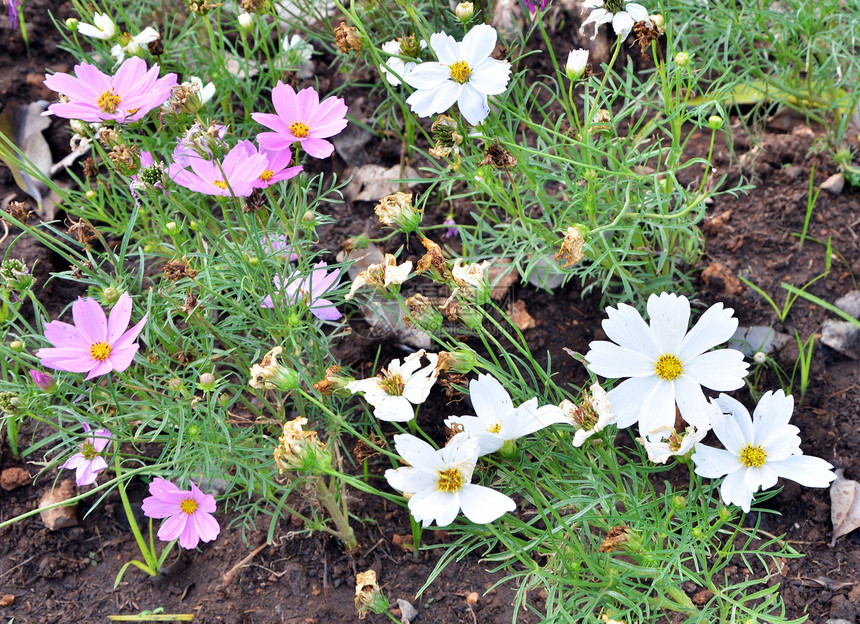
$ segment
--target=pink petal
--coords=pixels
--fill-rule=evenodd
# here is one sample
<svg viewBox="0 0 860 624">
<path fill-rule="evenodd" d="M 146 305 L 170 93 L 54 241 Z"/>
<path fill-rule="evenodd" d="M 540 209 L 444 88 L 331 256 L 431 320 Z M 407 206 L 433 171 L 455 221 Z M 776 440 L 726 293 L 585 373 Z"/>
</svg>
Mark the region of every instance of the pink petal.
<svg viewBox="0 0 860 624">
<path fill-rule="evenodd" d="M 102 308 L 94 298 L 79 298 L 73 303 L 72 308 L 74 323 L 82 336 L 92 344 L 105 341 L 107 337 L 107 320 L 104 312 Z"/>
<path fill-rule="evenodd" d="M 76 474 L 76 485 L 80 487 L 90 485 L 96 481 L 97 473 L 93 469 L 93 461 L 87 461 L 77 467 Z"/>
<path fill-rule="evenodd" d="M 131 364 L 138 349 L 137 343 L 120 349 L 113 348 L 107 361 L 111 364 L 113 370 L 121 372 L 127 369 Z"/>
<path fill-rule="evenodd" d="M 318 93 L 313 88 L 309 87 L 299 91 L 296 97 L 298 108 L 297 114 L 300 120 L 307 122 L 313 114 L 314 110 L 318 107 L 320 102 Z"/>
<path fill-rule="evenodd" d="M 182 512 L 171 516 L 163 522 L 157 533 L 158 538 L 163 541 L 171 541 L 176 539 L 185 532 L 187 523 L 188 515 Z M 185 546 L 180 542 L 183 547 Z"/>
<path fill-rule="evenodd" d="M 334 145 L 328 141 L 318 138 L 309 137 L 301 141 L 301 145 L 305 152 L 315 158 L 327 158 L 334 152 Z"/>
<path fill-rule="evenodd" d="M 288 126 L 297 120 L 303 120 L 304 112 L 300 107 L 300 99 L 292 87 L 279 81 L 275 88 L 272 91 L 272 99 L 275 110 L 283 123 Z"/>
<path fill-rule="evenodd" d="M 142 503 L 142 510 L 147 517 L 156 519 L 169 517 L 181 513 L 179 506 L 179 502 L 174 503 L 165 501 L 155 496 L 151 496 L 144 499 Z"/>
<path fill-rule="evenodd" d="M 145 314 L 143 318 L 136 324 L 119 337 L 116 341 L 112 343 L 112 349 L 119 350 L 127 348 L 130 346 L 139 335 L 143 328 L 148 318 L 148 314 Z"/>
<path fill-rule="evenodd" d="M 131 316 L 132 308 L 132 301 L 127 292 L 123 292 L 111 310 L 108 320 L 107 335 L 107 342 L 112 345 L 127 327 Z"/>
<path fill-rule="evenodd" d="M 174 484 L 167 480 L 160 477 L 155 477 L 148 487 L 150 494 L 164 500 L 175 501 L 177 505 L 181 502 L 185 493 Z"/>
<path fill-rule="evenodd" d="M 220 532 L 220 526 L 216 519 L 209 513 L 203 512 L 198 509 L 191 517 L 194 524 L 196 533 L 203 542 L 210 542 L 216 539 Z"/>
<path fill-rule="evenodd" d="M 322 320 L 332 321 L 340 319 L 342 315 L 336 308 L 332 302 L 325 299 L 318 299 L 314 305 L 310 310 L 313 315 Z"/>
<path fill-rule="evenodd" d="M 179 545 L 183 548 L 190 550 L 196 548 L 200 540 L 200 538 L 192 515 L 182 514 L 186 519 L 185 524 L 179 536 Z"/>
<path fill-rule="evenodd" d="M 251 117 L 258 123 L 278 133 L 289 134 L 289 129 L 287 124 L 277 115 L 269 113 L 258 113 L 256 112 L 251 114 Z"/>
<path fill-rule="evenodd" d="M 291 135 L 292 134 L 271 132 L 264 132 L 257 135 L 257 141 L 262 148 L 274 151 L 289 149 L 292 143 L 297 140 Z"/>
<path fill-rule="evenodd" d="M 69 458 L 60 468 L 65 469 L 75 469 L 83 463 L 87 461 L 81 452 Z"/>
<path fill-rule="evenodd" d="M 36 351 L 36 356 L 39 357 L 43 366 L 65 371 L 78 373 L 89 372 L 96 362 L 88 353 L 84 353 L 77 349 L 59 348 L 44 348 Z"/>
<path fill-rule="evenodd" d="M 85 379 L 85 381 L 89 380 L 95 377 L 103 375 L 109 373 L 114 369 L 109 357 L 106 361 L 95 361 L 97 362 Z"/>
<path fill-rule="evenodd" d="M 86 339 L 75 326 L 61 321 L 56 320 L 49 323 L 45 326 L 44 333 L 46 339 L 56 347 L 63 348 L 73 348 L 89 352 L 91 342 Z"/>
</svg>

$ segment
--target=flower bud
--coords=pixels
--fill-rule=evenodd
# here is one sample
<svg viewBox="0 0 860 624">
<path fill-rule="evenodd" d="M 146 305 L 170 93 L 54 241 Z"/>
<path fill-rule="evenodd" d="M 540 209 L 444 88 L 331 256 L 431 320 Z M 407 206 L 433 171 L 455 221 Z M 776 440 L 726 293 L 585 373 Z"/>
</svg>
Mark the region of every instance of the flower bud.
<svg viewBox="0 0 860 624">
<path fill-rule="evenodd" d="M 33 284 L 34 280 L 27 266 L 21 259 L 10 258 L 0 263 L 0 280 L 2 280 L 2 285 L 7 291 L 20 293 L 30 289 Z"/>
<path fill-rule="evenodd" d="M 216 377 L 211 373 L 207 372 L 201 374 L 199 378 L 198 384 L 198 388 L 204 391 L 211 391 L 215 389 L 216 385 Z"/>
<path fill-rule="evenodd" d="M 111 286 L 106 288 L 102 290 L 102 296 L 106 304 L 112 304 L 116 303 L 121 295 L 121 292 L 115 287 Z"/>
<path fill-rule="evenodd" d="M 483 317 L 479 309 L 476 308 L 467 302 L 460 299 L 456 308 L 456 318 L 467 328 L 476 332 L 482 329 Z"/>
<path fill-rule="evenodd" d="M 358 611 L 358 620 L 364 620 L 367 613 L 379 614 L 386 613 L 389 607 L 389 602 L 386 596 L 382 593 L 377 581 L 375 570 L 370 569 L 365 572 L 357 574 L 356 579 L 355 602 L 355 606 Z"/>
<path fill-rule="evenodd" d="M 71 32 L 76 32 L 78 28 L 79 20 L 75 18 L 69 18 L 65 20 L 65 25 Z"/>
<path fill-rule="evenodd" d="M 33 382 L 38 388 L 47 393 L 52 393 L 56 390 L 58 386 L 54 378 L 49 374 L 34 369 L 30 369 L 29 373 Z"/>
<path fill-rule="evenodd" d="M 404 233 L 416 231 L 420 225 L 423 215 L 423 211 L 415 208 L 412 203 L 412 193 L 397 192 L 380 200 L 374 210 L 381 223 L 398 229 Z"/>
<path fill-rule="evenodd" d="M 463 374 L 467 374 L 475 370 L 477 363 L 477 356 L 476 352 L 470 349 L 459 349 L 451 352 L 444 351 L 438 352 L 437 374 L 450 370 L 456 373 Z"/>
<path fill-rule="evenodd" d="M 263 358 L 260 364 L 254 364 L 250 370 L 250 387 L 257 389 L 276 389 L 287 391 L 298 388 L 300 379 L 298 372 L 277 362 L 277 356 L 283 352 L 282 347 L 278 346 L 268 352 Z"/>
<path fill-rule="evenodd" d="M 665 17 L 661 14 L 653 14 L 649 16 L 651 21 L 655 28 L 660 29 L 664 27 L 665 23 Z"/>
<path fill-rule="evenodd" d="M 687 498 L 681 495 L 674 495 L 672 502 L 673 508 L 678 509 L 684 509 L 687 505 Z"/>
<path fill-rule="evenodd" d="M 0 413 L 12 416 L 20 414 L 21 402 L 17 395 L 11 392 L 0 392 Z"/>
<path fill-rule="evenodd" d="M 567 61 L 565 68 L 565 71 L 568 78 L 573 81 L 577 80 L 582 77 L 587 67 L 589 55 L 589 50 L 585 49 L 577 49 L 570 52 Z"/>
<path fill-rule="evenodd" d="M 249 13 L 245 12 L 241 12 L 238 16 L 237 20 L 240 30 L 247 32 L 253 28 L 254 24 L 253 17 Z"/>
<path fill-rule="evenodd" d="M 718 115 L 711 115 L 708 119 L 708 127 L 713 130 L 717 130 L 721 128 L 723 124 L 723 118 Z"/>
<path fill-rule="evenodd" d="M 466 23 L 473 17 L 474 13 L 474 4 L 471 2 L 460 2 L 455 9 L 455 13 L 457 17 L 461 22 Z"/>
<path fill-rule="evenodd" d="M 9 343 L 10 349 L 16 352 L 23 352 L 25 345 L 23 341 L 19 340 L 15 340 Z"/>
<path fill-rule="evenodd" d="M 318 473 L 327 470 L 331 464 L 331 455 L 327 450 L 326 445 L 318 440 L 316 431 L 303 431 L 302 426 L 308 423 L 307 418 L 300 417 L 283 424 L 282 434 L 279 438 L 278 445 L 274 450 L 273 457 L 281 475 L 286 471 L 292 471 Z"/>
<path fill-rule="evenodd" d="M 95 198 L 96 196 L 96 192 L 91 189 L 85 192 L 85 196 L 86 198 L 91 200 Z"/>
<path fill-rule="evenodd" d="M 407 326 L 415 326 L 429 333 L 435 332 L 441 328 L 444 322 L 444 318 L 433 302 L 431 301 L 420 292 L 406 299 L 408 314 L 403 319 Z"/>
<path fill-rule="evenodd" d="M 172 222 L 168 222 L 165 226 L 166 231 L 171 235 L 175 235 L 179 229 L 177 224 L 175 223 L 177 222 L 170 221 Z"/>
<path fill-rule="evenodd" d="M 680 67 L 685 67 L 689 64 L 690 60 L 690 55 L 685 52 L 678 52 L 674 58 L 676 64 Z"/>
<path fill-rule="evenodd" d="M 759 351 L 754 354 L 753 359 L 755 363 L 760 365 L 765 363 L 767 360 L 767 354 L 763 352 Z"/>
</svg>

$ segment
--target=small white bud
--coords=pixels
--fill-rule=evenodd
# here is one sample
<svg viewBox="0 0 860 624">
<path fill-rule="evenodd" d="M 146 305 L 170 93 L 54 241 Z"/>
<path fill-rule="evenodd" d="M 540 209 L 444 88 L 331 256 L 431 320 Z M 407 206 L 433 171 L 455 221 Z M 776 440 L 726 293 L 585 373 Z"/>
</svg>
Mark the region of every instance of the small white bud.
<svg viewBox="0 0 860 624">
<path fill-rule="evenodd" d="M 238 15 L 238 23 L 240 29 L 246 32 L 250 30 L 253 26 L 253 18 L 248 12 L 243 12 Z"/>
</svg>

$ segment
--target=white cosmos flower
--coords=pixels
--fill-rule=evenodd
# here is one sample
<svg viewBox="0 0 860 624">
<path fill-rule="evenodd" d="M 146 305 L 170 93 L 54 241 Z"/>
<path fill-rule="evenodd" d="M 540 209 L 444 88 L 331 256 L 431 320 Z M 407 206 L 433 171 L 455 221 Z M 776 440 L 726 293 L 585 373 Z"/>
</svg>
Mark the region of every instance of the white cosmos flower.
<svg viewBox="0 0 860 624">
<path fill-rule="evenodd" d="M 645 437 L 636 439 L 645 447 L 650 462 L 665 464 L 670 457 L 687 455 L 707 434 L 710 429 L 709 425 L 698 427 L 691 425 L 685 428 L 684 434 L 679 434 L 674 427 L 663 427 L 653 431 L 652 435 L 656 434 L 656 441 L 652 441 Z"/>
<path fill-rule="evenodd" d="M 607 309 L 608 318 L 601 323 L 607 337 L 614 342 L 594 341 L 585 357 L 591 372 L 609 378 L 630 377 L 607 393 L 618 417 L 617 426 L 622 429 L 638 422 L 641 434 L 656 442 L 661 436 L 656 430 L 675 425 L 675 402 L 687 423 L 700 427 L 707 426 L 710 409 L 700 386 L 720 391 L 734 390 L 741 387 L 748 367 L 741 352 L 733 349 L 708 350 L 728 340 L 738 326 L 738 320 L 732 316 L 733 311 L 718 303 L 707 310 L 691 330 L 687 332 L 690 314 L 690 303 L 685 297 L 667 293 L 650 295 L 647 305 L 650 321 L 649 326 L 632 306 L 623 304 Z"/>
<path fill-rule="evenodd" d="M 430 46 L 437 55 L 438 62 L 426 62 L 417 66 L 407 75 L 403 76 L 405 82 L 418 90 L 406 99 L 419 118 L 445 112 L 456 102 L 464 118 L 472 125 L 480 124 L 489 115 L 488 96 L 501 94 L 505 91 L 512 66 L 508 62 L 494 59 L 490 56 L 496 44 L 497 34 L 494 28 L 485 24 L 479 24 L 471 29 L 458 44 L 453 37 L 444 33 L 436 33 L 430 36 Z"/>
<path fill-rule="evenodd" d="M 507 441 L 512 441 L 554 424 L 565 424 L 569 422 L 562 409 L 552 404 L 537 408 L 537 398 L 530 399 L 514 409 L 511 397 L 498 380 L 488 374 L 480 374 L 477 380 L 472 380 L 469 385 L 470 397 L 477 416 L 451 416 L 445 420 L 445 424 L 453 429 L 460 429 L 479 441 L 480 446 L 479 455 L 486 455 L 502 448 Z"/>
<path fill-rule="evenodd" d="M 94 26 L 84 23 L 79 23 L 77 29 L 80 34 L 100 40 L 111 40 L 116 34 L 116 26 L 111 17 L 106 13 L 103 14 L 95 13 L 93 17 Z"/>
<path fill-rule="evenodd" d="M 392 57 L 386 60 L 385 64 L 380 66 L 381 71 L 391 85 L 396 86 L 401 84 L 400 78 L 404 77 L 412 71 L 419 63 L 412 61 L 405 61 L 397 56 L 404 55 L 400 41 L 396 40 L 392 40 L 382 44 L 381 48 L 384 52 Z M 426 42 L 422 40 L 420 46 L 422 50 L 426 48 Z"/>
<path fill-rule="evenodd" d="M 299 34 L 294 34 L 291 36 L 285 37 L 282 46 L 287 62 L 290 67 L 299 67 L 310 60 L 314 51 L 313 45 L 305 40 Z"/>
<path fill-rule="evenodd" d="M 351 382 L 345 387 L 353 393 L 363 393 L 365 400 L 374 406 L 374 416 L 383 421 L 396 422 L 406 422 L 414 417 L 413 406 L 425 401 L 437 377 L 436 367 L 439 355 L 433 353 L 425 354 L 430 364 L 419 370 L 421 357 L 425 355 L 424 349 L 405 357 L 402 367 L 399 359 L 392 360 L 387 369 L 383 368 L 379 375 L 375 377 Z"/>
<path fill-rule="evenodd" d="M 605 390 L 598 384 L 593 384 L 590 389 L 592 394 L 585 393 L 582 403 L 578 406 L 572 402 L 566 399 L 561 403 L 560 408 L 564 413 L 568 420 L 576 429 L 573 442 L 574 447 L 581 447 L 587 439 L 602 430 L 607 426 L 616 422 L 617 416 L 612 409 L 612 405 Z"/>
<path fill-rule="evenodd" d="M 136 55 L 142 52 L 142 46 L 158 40 L 160 34 L 152 27 L 147 27 L 140 33 L 131 38 L 125 45 L 115 44 L 111 49 L 111 56 L 118 62 L 123 61 L 126 54 L 132 55 Z"/>
<path fill-rule="evenodd" d="M 584 0 L 581 10 L 591 9 L 592 11 L 588 18 L 581 25 L 580 32 L 584 34 L 586 25 L 594 23 L 595 30 L 592 39 L 596 37 L 600 25 L 611 22 L 614 30 L 621 41 L 625 40 L 636 22 L 643 21 L 651 26 L 649 14 L 646 8 L 640 4 L 623 0 Z"/>
<path fill-rule="evenodd" d="M 780 390 L 764 394 L 755 409 L 752 419 L 744 405 L 722 393 L 716 402 L 721 412 L 713 416 L 713 430 L 726 450 L 698 444 L 692 458 L 696 465 L 695 474 L 708 478 L 726 477 L 721 486 L 721 497 L 726 504 L 736 504 L 748 513 L 754 494 L 760 489 L 765 490 L 775 486 L 779 477 L 787 478 L 807 487 L 827 487 L 835 478 L 831 464 L 820 458 L 801 454 L 798 428 L 788 423 L 793 411 L 794 399 Z"/>
<path fill-rule="evenodd" d="M 463 432 L 454 436 L 444 448 L 437 450 L 422 440 L 409 434 L 394 435 L 396 452 L 411 466 L 386 470 L 385 476 L 390 486 L 404 493 L 409 499 L 408 506 L 414 518 L 426 527 L 435 521 L 438 526 L 446 526 L 452 523 L 461 509 L 467 518 L 477 524 L 489 523 L 516 508 L 515 502 L 507 496 L 490 488 L 470 483 L 479 453 L 479 441 Z"/>
</svg>

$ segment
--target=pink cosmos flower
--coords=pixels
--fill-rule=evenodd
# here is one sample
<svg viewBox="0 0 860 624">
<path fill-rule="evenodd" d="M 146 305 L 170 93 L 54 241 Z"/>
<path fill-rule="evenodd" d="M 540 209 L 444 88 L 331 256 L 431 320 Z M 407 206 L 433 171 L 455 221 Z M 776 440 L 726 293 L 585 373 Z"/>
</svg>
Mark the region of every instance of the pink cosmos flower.
<svg viewBox="0 0 860 624">
<path fill-rule="evenodd" d="M 287 148 L 294 142 L 300 142 L 303 149 L 313 158 L 325 158 L 331 155 L 334 149 L 333 144 L 323 139 L 336 135 L 346 127 L 347 123 L 345 116 L 348 110 L 342 98 L 328 97 L 320 103 L 318 94 L 313 88 L 306 88 L 296 93 L 292 87 L 279 81 L 272 93 L 273 104 L 277 114 L 261 113 L 252 113 L 252 119 L 275 132 L 261 132 L 256 139 L 262 148 L 274 151 L 280 151 Z"/>
<path fill-rule="evenodd" d="M 54 378 L 50 374 L 39 371 L 35 369 L 30 369 L 29 373 L 35 385 L 42 391 L 50 393 L 54 392 L 57 388 L 57 384 Z"/>
<path fill-rule="evenodd" d="M 98 302 L 91 298 L 79 298 L 72 306 L 74 325 L 56 320 L 45 325 L 44 335 L 54 347 L 41 349 L 36 352 L 43 366 L 76 373 L 88 372 L 86 380 L 114 371 L 122 372 L 129 367 L 139 346 L 135 341 L 147 321 L 147 314 L 130 329 L 124 331 L 129 322 L 132 310 L 132 301 L 128 293 L 123 293 L 112 309 L 108 319 Z"/>
<path fill-rule="evenodd" d="M 279 151 L 274 151 L 263 149 L 258 150 L 251 141 L 245 140 L 238 144 L 244 146 L 249 156 L 260 154 L 266 157 L 267 165 L 265 170 L 254 184 L 255 188 L 266 188 L 274 183 L 290 179 L 296 176 L 303 170 L 302 166 L 288 167 L 293 157 L 289 148 Z"/>
<path fill-rule="evenodd" d="M 84 63 L 75 66 L 75 76 L 63 73 L 46 75 L 44 83 L 47 87 L 62 94 L 67 100 L 52 105 L 41 115 L 51 115 L 90 122 L 115 121 L 121 123 L 134 122 L 144 117 L 149 111 L 160 106 L 169 98 L 171 90 L 177 83 L 176 74 L 171 73 L 158 79 L 159 69 L 158 64 L 147 70 L 145 61 L 138 57 L 130 57 L 120 66 L 115 75 L 109 77 L 92 65 Z"/>
<path fill-rule="evenodd" d="M 143 500 L 142 507 L 144 514 L 151 518 L 167 518 L 156 533 L 161 541 L 171 541 L 178 538 L 180 547 L 187 549 L 195 549 L 200 541 L 209 542 L 217 538 L 220 532 L 219 522 L 211 515 L 217 510 L 214 496 L 205 494 L 192 482 L 190 491 L 182 491 L 174 484 L 157 476 L 149 486 L 150 496 Z"/>
<path fill-rule="evenodd" d="M 289 277 L 285 286 L 279 276 L 275 276 L 273 280 L 275 287 L 284 293 L 284 300 L 289 304 L 295 305 L 301 301 L 305 302 L 313 315 L 322 320 L 339 320 L 342 315 L 331 301 L 322 297 L 330 290 L 338 286 L 340 272 L 336 270 L 329 273 L 325 270 L 327 266 L 326 262 L 322 261 L 316 264 L 311 274 L 305 277 L 296 272 Z M 267 296 L 260 306 L 266 308 L 274 308 L 272 296 Z"/>
<path fill-rule="evenodd" d="M 191 172 L 178 162 L 174 162 L 168 169 L 168 175 L 176 184 L 204 194 L 231 197 L 248 197 L 260 181 L 260 177 L 267 171 L 268 161 L 264 154 L 250 153 L 243 141 L 228 152 L 221 162 L 204 158 L 196 155 L 186 155 Z"/>
<path fill-rule="evenodd" d="M 80 452 L 68 459 L 60 468 L 67 469 L 76 469 L 76 483 L 79 487 L 91 484 L 95 482 L 99 473 L 107 468 L 107 463 L 101 454 L 114 435 L 108 429 L 99 429 L 94 432 L 92 437 L 88 437 L 80 447 Z M 84 421 L 83 428 L 85 432 L 90 433 L 91 429 L 90 425 Z"/>
</svg>

